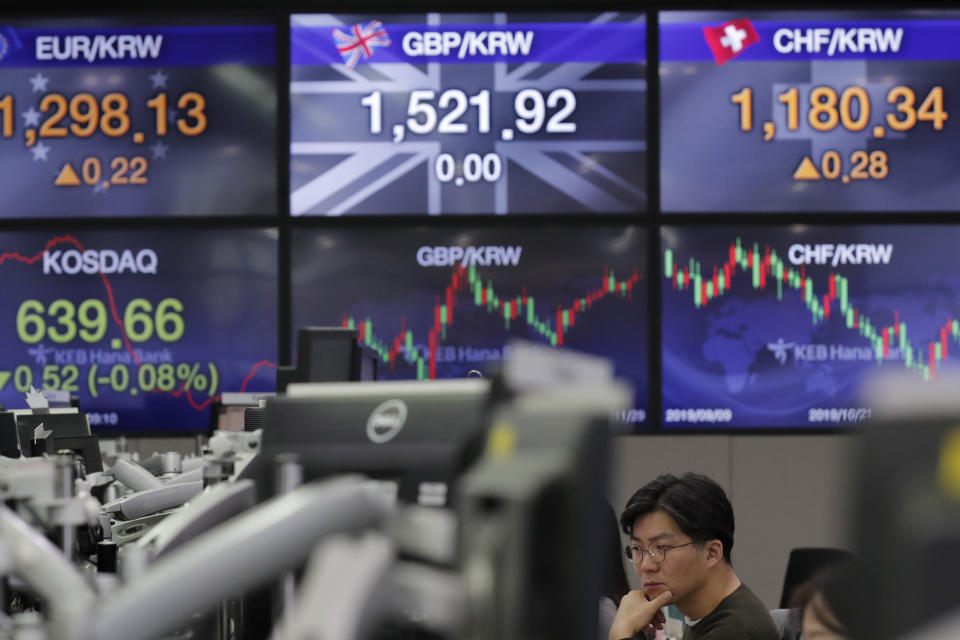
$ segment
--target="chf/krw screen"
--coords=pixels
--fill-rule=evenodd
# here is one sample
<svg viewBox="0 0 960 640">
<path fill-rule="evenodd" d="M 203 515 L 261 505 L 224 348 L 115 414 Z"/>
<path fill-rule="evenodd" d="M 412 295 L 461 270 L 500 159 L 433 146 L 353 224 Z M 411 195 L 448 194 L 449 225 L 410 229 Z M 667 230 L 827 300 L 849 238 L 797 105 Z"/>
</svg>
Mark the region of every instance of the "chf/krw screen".
<svg viewBox="0 0 960 640">
<path fill-rule="evenodd" d="M 646 27 L 643 13 L 535 14 L 491 13 L 478 14 L 300 15 L 291 16 L 291 129 L 290 202 L 292 215 L 392 214 L 633 213 L 646 210 Z"/>
<path fill-rule="evenodd" d="M 960 12 L 888 12 L 818 11 L 812 12 L 664 12 L 660 14 L 661 200 L 664 212 L 909 211 L 956 211 L 960 206 L 960 183 L 956 179 L 956 150 L 960 142 L 960 130 L 952 120 L 953 100 L 960 92 Z"/>
<path fill-rule="evenodd" d="M 787 227 L 666 227 L 662 229 L 662 367 L 664 426 L 733 427 L 806 427 L 847 425 L 870 419 L 873 409 L 858 402 L 860 386 L 875 374 L 906 372 L 923 380 L 935 380 L 942 370 L 960 363 L 960 260 L 955 248 L 960 240 L 960 228 L 951 226 L 793 226 Z"/>
</svg>

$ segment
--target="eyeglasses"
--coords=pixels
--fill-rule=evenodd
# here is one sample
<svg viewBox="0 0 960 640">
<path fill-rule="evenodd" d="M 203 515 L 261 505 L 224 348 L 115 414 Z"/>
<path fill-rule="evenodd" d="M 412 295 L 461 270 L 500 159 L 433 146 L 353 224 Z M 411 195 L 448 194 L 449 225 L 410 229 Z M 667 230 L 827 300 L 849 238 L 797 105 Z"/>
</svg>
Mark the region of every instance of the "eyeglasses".
<svg viewBox="0 0 960 640">
<path fill-rule="evenodd" d="M 659 544 L 650 549 L 645 549 L 636 545 L 630 545 L 625 548 L 625 555 L 634 565 L 641 565 L 645 557 L 648 556 L 656 563 L 662 563 L 665 559 L 667 551 L 678 548 L 694 544 L 696 544 L 692 541 L 687 543 L 679 545 L 671 546 Z"/>
</svg>

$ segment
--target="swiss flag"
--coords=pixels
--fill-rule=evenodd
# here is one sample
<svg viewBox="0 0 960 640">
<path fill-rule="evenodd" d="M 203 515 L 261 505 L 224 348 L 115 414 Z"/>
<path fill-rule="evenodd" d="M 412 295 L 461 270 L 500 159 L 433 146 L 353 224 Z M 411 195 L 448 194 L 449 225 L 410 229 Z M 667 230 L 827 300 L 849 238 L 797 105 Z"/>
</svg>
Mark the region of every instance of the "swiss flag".
<svg viewBox="0 0 960 640">
<path fill-rule="evenodd" d="M 703 28 L 704 37 L 714 56 L 718 65 L 721 65 L 738 55 L 750 45 L 759 42 L 759 37 L 749 19 L 739 19 L 730 21 L 719 26 Z"/>
</svg>

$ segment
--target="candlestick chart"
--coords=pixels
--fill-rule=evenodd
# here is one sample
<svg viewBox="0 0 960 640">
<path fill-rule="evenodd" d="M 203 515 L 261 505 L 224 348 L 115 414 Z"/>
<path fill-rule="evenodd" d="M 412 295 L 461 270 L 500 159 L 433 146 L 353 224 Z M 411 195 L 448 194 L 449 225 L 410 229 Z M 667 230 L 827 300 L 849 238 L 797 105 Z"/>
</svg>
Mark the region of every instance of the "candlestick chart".
<svg viewBox="0 0 960 640">
<path fill-rule="evenodd" d="M 606 357 L 614 362 L 616 374 L 633 385 L 635 399 L 631 422 L 644 422 L 647 403 L 647 356 L 645 252 L 644 232 L 637 227 L 589 229 L 413 229 L 400 232 L 345 229 L 297 233 L 293 240 L 293 317 L 295 326 L 334 325 L 356 328 L 361 343 L 378 359 L 380 379 L 430 379 L 464 377 L 473 369 L 490 376 L 509 355 L 509 341 L 517 337 Z"/>
<path fill-rule="evenodd" d="M 960 237 L 960 230 L 942 226 L 797 226 L 741 228 L 662 229 L 663 405 L 666 426 L 707 423 L 749 427 L 798 427 L 848 424 L 870 418 L 871 409 L 858 403 L 860 385 L 883 372 L 904 369 L 924 380 L 934 380 L 942 370 L 960 363 L 960 279 L 954 246 Z"/>
</svg>

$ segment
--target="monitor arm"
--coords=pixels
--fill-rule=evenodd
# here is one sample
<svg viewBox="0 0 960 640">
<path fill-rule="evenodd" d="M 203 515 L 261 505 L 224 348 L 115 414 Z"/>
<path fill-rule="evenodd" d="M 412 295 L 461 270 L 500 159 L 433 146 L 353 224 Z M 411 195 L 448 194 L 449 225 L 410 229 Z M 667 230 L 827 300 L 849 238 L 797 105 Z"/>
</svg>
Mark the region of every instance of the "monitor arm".
<svg viewBox="0 0 960 640">
<path fill-rule="evenodd" d="M 70 638 L 75 631 L 74 623 L 85 615 L 94 605 L 96 598 L 95 591 L 74 566 L 66 560 L 62 550 L 55 546 L 43 535 L 31 527 L 8 508 L 0 504 L 0 573 L 16 575 L 36 592 L 50 608 L 52 624 L 50 629 L 52 638 Z"/>
<path fill-rule="evenodd" d="M 94 614 L 85 640 L 149 640 L 174 629 L 193 613 L 212 608 L 228 595 L 253 588 L 284 572 L 299 566 L 321 538 L 333 533 L 368 529 L 384 522 L 392 509 L 383 496 L 367 487 L 361 477 L 349 476 L 309 484 L 250 510 L 166 556 L 140 576 L 112 594 L 110 600 Z"/>
</svg>

